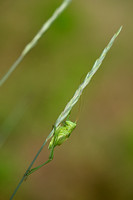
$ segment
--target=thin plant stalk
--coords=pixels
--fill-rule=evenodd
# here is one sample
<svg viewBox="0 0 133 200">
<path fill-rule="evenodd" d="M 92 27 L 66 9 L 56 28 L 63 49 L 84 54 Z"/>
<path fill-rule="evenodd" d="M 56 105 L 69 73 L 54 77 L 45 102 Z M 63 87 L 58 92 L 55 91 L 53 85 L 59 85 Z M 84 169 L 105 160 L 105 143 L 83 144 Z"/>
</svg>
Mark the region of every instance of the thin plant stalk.
<svg viewBox="0 0 133 200">
<path fill-rule="evenodd" d="M 53 14 L 48 20 L 48 21 L 44 23 L 42 27 L 31 41 L 32 42 L 28 43 L 18 58 L 9 69 L 8 71 L 3 77 L 0 81 L 0 86 L 2 86 L 12 73 L 18 66 L 23 59 L 28 53 L 37 43 L 38 41 L 42 36 L 49 28 L 52 24 L 58 17 L 66 8 L 69 4 L 72 1 L 70 0 L 64 0 L 62 4 L 57 8 Z"/>
<path fill-rule="evenodd" d="M 82 94 L 82 93 L 84 89 L 88 84 L 93 76 L 96 72 L 102 63 L 108 51 L 109 51 L 115 40 L 121 31 L 122 27 L 120 27 L 120 28 L 116 34 L 114 34 L 114 35 L 108 44 L 103 51 L 101 55 L 96 61 L 93 66 L 91 70 L 86 76 L 83 82 L 76 91 L 74 95 L 70 101 L 68 103 L 63 111 L 59 116 L 56 121 L 55 126 L 56 127 L 66 118 L 72 109 L 73 107 L 79 99 Z M 37 158 L 41 152 L 43 148 L 49 139 L 53 136 L 54 131 L 54 127 L 46 139 L 37 153 L 29 166 L 22 178 L 17 186 L 10 199 L 11 200 L 12 200 L 18 190 L 23 182 L 26 176 L 26 175 L 33 165 Z"/>
</svg>

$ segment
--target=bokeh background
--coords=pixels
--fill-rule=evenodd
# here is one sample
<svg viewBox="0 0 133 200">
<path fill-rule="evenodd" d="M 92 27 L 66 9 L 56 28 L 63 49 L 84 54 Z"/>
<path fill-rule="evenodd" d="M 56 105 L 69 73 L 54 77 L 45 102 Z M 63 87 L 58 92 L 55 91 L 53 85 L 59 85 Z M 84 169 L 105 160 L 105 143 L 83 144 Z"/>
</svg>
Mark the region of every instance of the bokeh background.
<svg viewBox="0 0 133 200">
<path fill-rule="evenodd" d="M 123 30 L 105 59 L 101 67 L 85 90 L 80 101 L 75 107 L 71 115 L 71 120 L 75 121 L 78 117 L 79 118 L 77 127 L 68 141 L 61 146 L 55 149 L 55 153 L 54 160 L 49 164 L 32 175 L 25 181 L 16 195 L 15 199 L 24 200 L 60 199 L 67 200 L 129 200 L 133 199 L 133 67 L 132 63 L 133 57 L 133 25 L 132 21 L 133 17 L 133 1 L 129 0 L 105 0 L 99 1 L 75 0 L 70 5 L 51 27 L 41 39 L 33 50 L 27 55 L 23 61 L 6 82 L 0 89 L 0 200 L 8 200 L 13 191 L 36 153 L 51 130 L 53 124 L 70 99 L 81 82 L 113 35 L 122 24 Z M 34 0 L 30 1 L 22 0 L 0 0 L 0 79 L 5 74 L 11 65 L 20 54 L 24 47 L 33 37 L 42 25 L 51 15 L 55 9 L 62 1 L 50 0 Z M 46 146 L 39 157 L 34 166 L 36 166 L 48 159 L 49 153 Z"/>
</svg>

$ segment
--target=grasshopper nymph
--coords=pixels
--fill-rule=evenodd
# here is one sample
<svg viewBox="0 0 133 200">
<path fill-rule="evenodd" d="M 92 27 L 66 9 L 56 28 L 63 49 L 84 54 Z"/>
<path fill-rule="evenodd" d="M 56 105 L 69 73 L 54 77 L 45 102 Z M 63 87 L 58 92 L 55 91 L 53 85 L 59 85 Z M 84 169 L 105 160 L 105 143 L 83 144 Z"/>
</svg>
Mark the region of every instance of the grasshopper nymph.
<svg viewBox="0 0 133 200">
<path fill-rule="evenodd" d="M 53 160 L 54 149 L 55 147 L 60 145 L 65 141 L 68 139 L 72 132 L 75 128 L 76 126 L 76 122 L 73 122 L 68 119 L 61 124 L 63 125 L 60 125 L 56 128 L 54 125 L 54 132 L 53 137 L 52 137 L 48 147 L 48 149 L 52 150 L 50 152 L 49 158 L 46 162 L 41 165 L 30 170 L 28 172 L 25 176 L 27 176 L 31 174 L 46 164 Z"/>
</svg>

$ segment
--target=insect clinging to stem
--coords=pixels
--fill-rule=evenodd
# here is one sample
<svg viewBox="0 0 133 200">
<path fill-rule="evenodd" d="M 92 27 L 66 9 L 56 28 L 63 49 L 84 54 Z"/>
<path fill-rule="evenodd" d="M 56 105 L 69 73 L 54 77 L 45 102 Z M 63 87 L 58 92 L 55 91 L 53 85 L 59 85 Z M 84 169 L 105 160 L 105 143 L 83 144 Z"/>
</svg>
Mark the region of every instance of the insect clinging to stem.
<svg viewBox="0 0 133 200">
<path fill-rule="evenodd" d="M 50 152 L 49 159 L 47 161 L 40 165 L 36 167 L 29 170 L 25 175 L 25 176 L 29 176 L 31 174 L 45 165 L 53 160 L 54 153 L 54 149 L 55 147 L 60 145 L 69 138 L 72 132 L 76 127 L 76 122 L 73 122 L 69 120 L 70 114 L 69 112 L 69 115 L 67 117 L 66 121 L 65 121 L 60 125 L 56 127 L 54 125 L 54 132 L 53 137 L 52 137 L 48 147 L 49 150 L 50 148 Z"/>
</svg>

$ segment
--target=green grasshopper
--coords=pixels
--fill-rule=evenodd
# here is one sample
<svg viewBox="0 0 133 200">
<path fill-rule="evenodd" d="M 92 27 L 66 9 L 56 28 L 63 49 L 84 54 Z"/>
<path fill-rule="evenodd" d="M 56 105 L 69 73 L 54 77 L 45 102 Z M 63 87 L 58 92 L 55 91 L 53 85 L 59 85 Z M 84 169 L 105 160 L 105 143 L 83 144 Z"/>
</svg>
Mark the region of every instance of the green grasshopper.
<svg viewBox="0 0 133 200">
<path fill-rule="evenodd" d="M 24 175 L 27 176 L 31 174 L 45 165 L 53 160 L 54 153 L 54 149 L 55 147 L 60 145 L 69 138 L 72 132 L 75 128 L 77 124 L 75 123 L 77 122 L 73 122 L 68 119 L 69 117 L 68 115 L 68 118 L 61 124 L 63 125 L 60 125 L 56 128 L 54 125 L 54 132 L 53 137 L 52 137 L 48 147 L 48 149 L 52 150 L 50 152 L 49 159 L 47 161 L 40 165 L 30 170 L 29 170 L 27 174 Z"/>
</svg>

